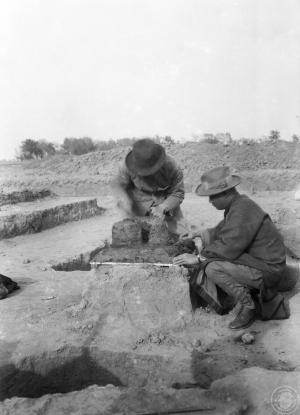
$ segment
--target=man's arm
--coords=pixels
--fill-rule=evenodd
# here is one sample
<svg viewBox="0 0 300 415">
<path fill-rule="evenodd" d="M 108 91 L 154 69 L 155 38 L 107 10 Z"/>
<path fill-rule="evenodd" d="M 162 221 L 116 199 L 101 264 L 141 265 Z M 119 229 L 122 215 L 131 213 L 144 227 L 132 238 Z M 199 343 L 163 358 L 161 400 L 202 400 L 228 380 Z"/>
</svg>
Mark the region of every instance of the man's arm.
<svg viewBox="0 0 300 415">
<path fill-rule="evenodd" d="M 248 206 L 244 204 L 240 204 L 240 205 L 232 207 L 222 225 L 217 231 L 216 239 L 205 247 L 202 251 L 201 254 L 208 258 L 218 257 L 223 259 L 234 260 L 236 259 L 245 252 L 255 237 L 259 228 L 261 225 L 264 218 L 264 214 L 253 210 L 252 206 Z"/>
<path fill-rule="evenodd" d="M 128 190 L 132 185 L 131 177 L 125 165 L 120 166 L 116 177 L 112 180 L 111 185 L 115 196 L 117 200 L 117 205 L 126 211 L 130 212 L 132 207 L 132 201 L 128 194 Z"/>
<path fill-rule="evenodd" d="M 173 173 L 172 178 L 172 182 L 171 186 L 168 190 L 168 195 L 167 197 L 162 204 L 165 212 L 168 212 L 174 209 L 179 206 L 182 202 L 185 194 L 184 187 L 183 173 L 181 168 L 177 166 L 176 166 Z"/>
</svg>

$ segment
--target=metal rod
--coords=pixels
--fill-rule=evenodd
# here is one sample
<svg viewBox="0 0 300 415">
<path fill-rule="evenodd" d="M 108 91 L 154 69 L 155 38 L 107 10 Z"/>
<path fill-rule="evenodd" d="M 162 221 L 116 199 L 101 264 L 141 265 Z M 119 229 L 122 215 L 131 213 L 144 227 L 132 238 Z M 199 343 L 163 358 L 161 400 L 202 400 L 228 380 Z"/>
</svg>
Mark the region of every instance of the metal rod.
<svg viewBox="0 0 300 415">
<path fill-rule="evenodd" d="M 206 408 L 186 408 L 175 410 L 166 411 L 154 412 L 141 413 L 137 413 L 137 415 L 168 415 L 175 414 L 188 413 L 192 413 L 204 411 L 211 411 L 216 409 L 216 407 L 210 407 Z"/>
<path fill-rule="evenodd" d="M 159 263 L 141 262 L 90 262 L 90 266 L 95 267 L 103 265 L 120 265 L 124 266 L 141 265 L 148 265 L 162 267 L 169 267 L 174 266 L 174 264 L 168 263 Z"/>
</svg>

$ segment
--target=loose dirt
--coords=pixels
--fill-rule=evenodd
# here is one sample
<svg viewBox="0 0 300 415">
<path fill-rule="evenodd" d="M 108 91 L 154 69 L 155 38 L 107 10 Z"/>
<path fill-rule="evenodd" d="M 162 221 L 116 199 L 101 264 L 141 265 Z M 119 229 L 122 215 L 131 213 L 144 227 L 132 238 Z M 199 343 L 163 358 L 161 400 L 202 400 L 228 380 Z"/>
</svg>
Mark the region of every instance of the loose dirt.
<svg viewBox="0 0 300 415">
<path fill-rule="evenodd" d="M 280 384 L 275 374 L 281 374 L 285 383 L 298 390 L 300 333 L 299 282 L 292 292 L 284 294 L 290 299 L 291 315 L 289 320 L 264 322 L 256 321 L 248 331 L 254 336 L 253 344 L 244 344 L 241 340 L 242 333 L 233 333 L 227 327 L 232 315 L 219 316 L 209 309 L 191 311 L 186 276 L 178 270 L 155 270 L 142 267 L 131 270 L 120 268 L 102 268 L 90 271 L 86 265 L 111 239 L 112 225 L 124 217 L 116 207 L 107 185 L 127 149 L 119 149 L 110 153 L 96 154 L 11 165 L 1 169 L 1 188 L 5 191 L 27 187 L 36 190 L 46 187 L 59 194 L 90 195 L 98 198 L 98 205 L 107 209 L 102 216 L 78 222 L 70 223 L 36 234 L 19 236 L 0 241 L 1 272 L 16 280 L 22 289 L 0 302 L 1 323 L 0 334 L 0 353 L 2 384 L 2 399 L 9 396 L 2 409 L 9 413 L 31 413 L 32 408 L 40 413 L 72 413 L 73 403 L 79 401 L 85 414 L 93 414 L 100 402 L 108 404 L 107 413 L 129 407 L 127 413 L 144 410 L 136 404 L 141 401 L 142 388 L 147 385 L 144 394 L 149 399 L 145 409 L 153 410 L 151 388 L 158 390 L 161 398 L 159 409 L 166 409 L 169 404 L 162 397 L 165 392 L 178 404 L 177 397 L 184 396 L 192 401 L 206 387 L 215 398 L 224 394 L 223 403 L 229 397 L 238 406 L 227 413 L 242 413 L 242 403 L 228 393 L 227 385 L 250 401 L 249 413 L 273 413 L 270 397 L 274 388 Z M 283 235 L 288 248 L 300 258 L 300 204 L 294 198 L 294 190 L 297 186 L 300 168 L 297 148 L 290 143 L 286 147 L 276 146 L 247 148 L 249 158 L 245 156 L 245 148 L 209 145 L 201 146 L 189 144 L 167 149 L 182 162 L 191 189 L 205 167 L 212 167 L 221 160 L 237 168 L 240 174 L 248 179 L 243 189 L 269 213 Z M 215 225 L 222 217 L 222 213 L 213 209 L 205 199 L 188 192 L 183 205 L 183 211 L 191 226 L 208 227 Z M 192 168 L 200 159 L 202 164 L 193 174 Z M 177 391 L 172 387 L 193 389 Z M 61 393 L 57 395 L 41 396 L 47 393 Z M 28 402 L 29 396 L 39 399 Z M 252 171 L 257 167 L 261 168 L 252 175 Z M 123 259 L 128 258 L 128 253 L 124 252 Z M 93 396 L 100 399 L 92 402 Z"/>
<path fill-rule="evenodd" d="M 187 191 L 192 191 L 198 183 L 203 172 L 211 168 L 225 164 L 230 166 L 237 172 L 243 175 L 244 181 L 243 186 L 245 190 L 254 191 L 274 190 L 287 191 L 295 191 L 300 185 L 300 144 L 281 141 L 275 143 L 254 143 L 250 145 L 234 143 L 228 147 L 220 143 L 212 144 L 201 142 L 191 142 L 170 145 L 166 147 L 167 152 L 177 160 L 184 172 Z M 48 189 L 60 195 L 83 195 L 88 196 L 111 191 L 107 187 L 130 148 L 126 147 L 119 147 L 108 151 L 102 151 L 90 153 L 80 156 L 57 155 L 48 159 L 0 165 L 0 190 L 7 193 L 26 189 L 34 190 Z"/>
</svg>

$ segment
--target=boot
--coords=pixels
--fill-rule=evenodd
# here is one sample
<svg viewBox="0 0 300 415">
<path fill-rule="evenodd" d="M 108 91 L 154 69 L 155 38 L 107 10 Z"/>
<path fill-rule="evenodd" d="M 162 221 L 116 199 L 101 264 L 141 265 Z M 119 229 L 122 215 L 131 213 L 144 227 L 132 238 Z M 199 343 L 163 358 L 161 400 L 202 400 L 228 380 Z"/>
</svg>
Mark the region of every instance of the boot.
<svg viewBox="0 0 300 415">
<path fill-rule="evenodd" d="M 256 312 L 255 308 L 251 308 L 243 306 L 240 311 L 236 317 L 233 321 L 229 323 L 229 328 L 233 330 L 236 330 L 243 329 L 251 325 L 255 319 Z"/>
</svg>

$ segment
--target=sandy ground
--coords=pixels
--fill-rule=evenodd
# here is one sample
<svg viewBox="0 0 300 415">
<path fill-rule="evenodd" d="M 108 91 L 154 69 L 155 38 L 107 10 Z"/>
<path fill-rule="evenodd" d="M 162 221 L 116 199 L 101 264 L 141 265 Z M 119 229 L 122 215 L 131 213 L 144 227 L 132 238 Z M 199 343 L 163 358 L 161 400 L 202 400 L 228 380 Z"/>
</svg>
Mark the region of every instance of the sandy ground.
<svg viewBox="0 0 300 415">
<path fill-rule="evenodd" d="M 38 397 L 45 393 L 70 392 L 69 403 L 80 401 L 84 411 L 91 396 L 103 393 L 95 385 L 118 384 L 141 386 L 169 387 L 173 383 L 191 382 L 202 388 L 218 389 L 218 381 L 222 394 L 227 387 L 241 395 L 249 389 L 254 414 L 274 414 L 270 406 L 264 412 L 265 404 L 280 377 L 285 385 L 291 386 L 300 394 L 299 376 L 300 366 L 300 303 L 299 282 L 293 291 L 285 294 L 290 303 L 291 317 L 287 320 L 262 322 L 257 320 L 247 331 L 253 333 L 255 340 L 253 344 L 244 344 L 240 339 L 242 332 L 232 332 L 227 327 L 232 315 L 219 316 L 210 310 L 198 309 L 187 318 L 179 318 L 187 308 L 186 297 L 188 286 L 177 269 L 173 271 L 177 278 L 179 291 L 167 291 L 182 299 L 180 306 L 174 305 L 176 325 L 169 330 L 162 324 L 169 319 L 160 318 L 172 310 L 172 301 L 163 301 L 159 294 L 155 300 L 155 288 L 150 285 L 148 298 L 141 286 L 126 280 L 142 273 L 145 283 L 150 283 L 146 269 L 131 270 L 130 275 L 124 269 L 84 271 L 84 267 L 98 250 L 110 239 L 112 224 L 124 217 L 116 208 L 108 184 L 128 149 L 120 148 L 110 152 L 92 153 L 78 157 L 60 156 L 46 160 L 0 165 L 0 191 L 49 189 L 59 196 L 60 203 L 71 202 L 83 197 L 98 198 L 98 205 L 107 209 L 103 215 L 77 222 L 70 222 L 36 234 L 18 236 L 0 241 L 1 272 L 17 281 L 22 288 L 0 302 L 0 353 L 1 397 L 24 396 Z M 287 247 L 300 259 L 300 202 L 293 198 L 300 182 L 299 155 L 300 147 L 284 143 L 260 146 L 228 147 L 193 143 L 167 149 L 183 166 L 188 191 L 194 188 L 204 170 L 225 161 L 244 177 L 242 188 L 270 214 L 283 236 Z M 185 217 L 190 226 L 205 227 L 214 226 L 223 216 L 210 205 L 207 199 L 188 193 L 182 206 Z M 17 206 L 1 206 L 0 216 L 53 206 L 53 198 Z M 120 297 L 130 313 L 131 323 L 123 318 Z M 36 413 L 44 413 L 49 402 L 46 397 L 45 405 L 38 408 Z M 23 413 L 24 401 L 17 404 L 19 413 Z M 72 272 L 57 270 L 66 268 L 66 264 L 71 264 Z M 121 290 L 118 284 L 120 280 L 124 281 L 125 290 Z M 113 282 L 114 296 L 109 289 L 109 281 Z M 13 404 L 11 411 L 3 413 L 13 415 L 16 408 Z M 25 405 L 31 415 L 31 401 Z M 140 324 L 146 321 L 151 321 L 151 326 Z M 112 396 L 110 391 L 105 389 L 105 396 Z M 63 393 L 57 399 L 65 402 Z M 93 388 L 85 394 L 84 387 Z M 70 413 L 66 408 L 61 413 Z M 82 389 L 82 393 L 72 392 Z"/>
<path fill-rule="evenodd" d="M 106 240 L 110 240 L 112 224 L 121 218 L 122 214 L 116 209 L 112 196 L 98 197 L 98 205 L 108 208 L 104 215 L 78 222 L 65 224 L 38 234 L 25 235 L 0 241 L 1 272 L 15 279 L 22 288 L 0 303 L 1 325 L 0 338 L 1 346 L 0 359 L 2 363 L 9 361 L 19 362 L 24 358 L 35 354 L 40 355 L 41 350 L 51 351 L 63 348 L 70 344 L 81 346 L 82 326 L 66 334 L 65 310 L 72 305 L 79 304 L 82 299 L 82 292 L 93 278 L 91 273 L 82 271 L 64 272 L 57 272 L 52 269 L 52 265 L 68 261 L 83 254 L 89 255 L 95 249 L 101 247 Z M 204 387 L 208 387 L 212 381 L 247 367 L 257 366 L 269 369 L 294 371 L 300 369 L 299 351 L 300 347 L 300 305 L 298 287 L 289 294 L 291 310 L 291 318 L 283 321 L 255 322 L 250 330 L 255 335 L 255 343 L 247 346 L 235 338 L 238 336 L 226 327 L 232 316 L 219 316 L 214 313 L 200 310 L 194 314 L 193 321 L 175 333 L 163 333 L 162 341 L 157 341 L 157 337 L 139 335 L 130 343 L 135 354 L 170 354 L 181 356 L 186 355 L 193 361 L 194 373 L 194 380 Z M 298 228 L 299 220 L 299 202 L 294 201 L 292 193 L 267 192 L 251 196 L 269 212 L 281 229 Z M 212 226 L 222 217 L 222 213 L 215 210 L 210 206 L 206 198 L 199 198 L 192 194 L 188 194 L 183 205 L 183 210 L 189 223 L 199 226 Z M 300 252 L 297 237 L 293 234 L 289 238 L 289 246 L 292 250 Z M 202 345 L 195 350 L 195 341 Z"/>
</svg>

